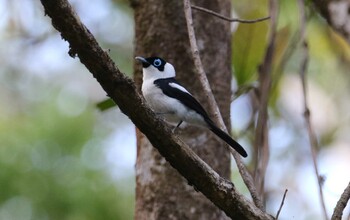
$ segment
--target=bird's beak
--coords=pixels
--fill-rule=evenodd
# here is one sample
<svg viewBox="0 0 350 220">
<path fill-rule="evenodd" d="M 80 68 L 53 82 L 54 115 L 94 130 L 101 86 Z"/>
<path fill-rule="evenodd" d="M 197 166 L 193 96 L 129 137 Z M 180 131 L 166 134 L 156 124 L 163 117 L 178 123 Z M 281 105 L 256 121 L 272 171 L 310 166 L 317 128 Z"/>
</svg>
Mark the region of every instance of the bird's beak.
<svg viewBox="0 0 350 220">
<path fill-rule="evenodd" d="M 143 63 L 148 64 L 150 64 L 148 62 L 145 58 L 138 56 L 136 57 L 135 58 L 135 59 Z"/>
</svg>

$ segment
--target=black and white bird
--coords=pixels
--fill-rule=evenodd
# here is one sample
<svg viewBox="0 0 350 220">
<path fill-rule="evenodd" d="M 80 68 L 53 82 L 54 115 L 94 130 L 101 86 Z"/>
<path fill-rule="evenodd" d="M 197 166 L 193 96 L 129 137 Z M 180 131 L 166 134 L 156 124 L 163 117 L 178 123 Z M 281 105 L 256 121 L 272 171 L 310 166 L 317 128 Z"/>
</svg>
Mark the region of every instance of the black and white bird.
<svg viewBox="0 0 350 220">
<path fill-rule="evenodd" d="M 136 59 L 142 62 L 143 70 L 143 75 L 142 92 L 146 101 L 155 112 L 155 113 L 163 116 L 167 122 L 173 123 L 177 123 L 176 130 L 183 122 L 208 128 L 215 134 L 236 150 L 239 153 L 244 157 L 247 157 L 247 153 L 242 146 L 230 137 L 230 136 L 215 125 L 199 102 L 182 86 L 176 81 L 175 77 L 176 73 L 173 65 L 158 57 L 143 58 L 138 56 Z"/>
</svg>

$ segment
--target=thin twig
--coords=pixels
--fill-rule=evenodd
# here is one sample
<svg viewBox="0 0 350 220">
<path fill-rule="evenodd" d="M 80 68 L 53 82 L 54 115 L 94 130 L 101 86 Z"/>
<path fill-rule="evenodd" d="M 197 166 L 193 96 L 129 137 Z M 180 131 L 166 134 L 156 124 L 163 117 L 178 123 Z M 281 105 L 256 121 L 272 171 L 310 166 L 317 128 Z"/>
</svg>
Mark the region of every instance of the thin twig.
<svg viewBox="0 0 350 220">
<path fill-rule="evenodd" d="M 211 10 L 199 6 L 191 5 L 192 10 L 193 9 L 207 13 L 222 19 L 231 22 L 249 23 L 256 23 L 262 21 L 268 20 L 271 17 L 267 16 L 269 17 L 258 18 L 260 19 L 246 20 L 242 19 L 234 18 L 227 17 Z"/>
<path fill-rule="evenodd" d="M 209 105 L 209 113 L 214 116 L 215 121 L 224 131 L 228 131 L 225 125 L 220 112 L 217 104 L 212 92 L 201 61 L 198 48 L 194 30 L 190 0 L 184 0 L 184 9 L 189 37 L 192 54 L 197 72 L 197 75 L 202 86 L 206 97 L 207 97 Z M 263 204 L 255 188 L 254 183 L 252 177 L 243 163 L 241 158 L 239 154 L 231 148 L 227 146 L 234 158 L 236 162 L 239 171 L 245 184 L 250 192 L 251 195 L 254 202 L 257 207 L 263 210 L 264 208 Z"/>
<path fill-rule="evenodd" d="M 341 220 L 343 213 L 344 210 L 350 198 L 350 181 L 348 185 L 345 189 L 336 205 L 334 209 L 334 212 L 331 218 L 331 220 Z"/>
<path fill-rule="evenodd" d="M 286 189 L 283 196 L 280 206 L 276 215 L 276 219 L 274 220 L 278 220 L 280 213 L 284 204 L 285 199 L 286 197 L 286 195 L 288 191 L 288 189 Z"/>
<path fill-rule="evenodd" d="M 265 175 L 269 159 L 269 151 L 268 128 L 267 124 L 268 118 L 268 104 L 271 85 L 271 78 L 272 64 L 275 48 L 276 35 L 278 12 L 278 0 L 270 0 L 270 4 L 269 9 L 271 18 L 270 25 L 270 31 L 268 43 L 263 63 L 260 65 L 259 72 L 259 99 L 258 116 L 255 134 L 255 139 L 254 144 L 256 152 L 255 161 L 256 166 L 254 178 L 256 187 L 258 191 L 259 195 L 263 196 Z"/>
<path fill-rule="evenodd" d="M 300 72 L 300 76 L 302 81 L 302 85 L 304 100 L 304 116 L 308 132 L 311 154 L 313 162 L 313 165 L 318 184 L 318 188 L 319 192 L 320 200 L 324 216 L 324 219 L 328 220 L 325 204 L 322 187 L 323 183 L 322 179 L 319 172 L 317 164 L 317 156 L 318 142 L 312 126 L 311 123 L 311 114 L 308 105 L 307 101 L 306 80 L 305 74 L 308 62 L 308 46 L 307 42 L 304 41 L 303 46 L 304 53 L 304 57 L 302 63 Z"/>
<path fill-rule="evenodd" d="M 300 75 L 302 86 L 304 101 L 304 116 L 308 132 L 309 139 L 310 143 L 310 147 L 313 163 L 313 165 L 318 184 L 318 188 L 319 192 L 320 200 L 325 220 L 329 219 L 328 218 L 327 212 L 324 199 L 322 187 L 322 183 L 319 172 L 317 164 L 317 156 L 318 142 L 314 131 L 311 122 L 310 111 L 308 106 L 307 97 L 307 90 L 306 73 L 308 62 L 308 44 L 305 36 L 306 28 L 306 20 L 304 0 L 298 0 L 298 4 L 300 13 L 300 21 L 301 25 L 300 30 L 300 38 L 302 45 L 302 60 L 300 72 Z"/>
</svg>

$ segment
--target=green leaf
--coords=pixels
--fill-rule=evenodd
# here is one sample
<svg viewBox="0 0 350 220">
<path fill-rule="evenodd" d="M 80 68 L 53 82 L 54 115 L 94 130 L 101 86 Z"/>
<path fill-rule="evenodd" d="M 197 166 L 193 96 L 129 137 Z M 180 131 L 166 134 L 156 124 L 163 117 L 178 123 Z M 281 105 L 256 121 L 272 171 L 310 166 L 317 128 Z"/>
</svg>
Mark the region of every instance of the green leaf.
<svg viewBox="0 0 350 220">
<path fill-rule="evenodd" d="M 268 28 L 268 21 L 251 24 L 239 24 L 238 28 L 234 35 L 233 40 L 233 63 L 235 76 L 237 81 L 238 85 L 248 84 L 256 79 L 256 72 L 260 64 L 264 54 L 266 47 L 266 40 Z"/>
<path fill-rule="evenodd" d="M 100 111 L 104 111 L 116 106 L 117 106 L 115 102 L 111 99 L 109 98 L 107 99 L 97 103 L 96 106 Z"/>
</svg>

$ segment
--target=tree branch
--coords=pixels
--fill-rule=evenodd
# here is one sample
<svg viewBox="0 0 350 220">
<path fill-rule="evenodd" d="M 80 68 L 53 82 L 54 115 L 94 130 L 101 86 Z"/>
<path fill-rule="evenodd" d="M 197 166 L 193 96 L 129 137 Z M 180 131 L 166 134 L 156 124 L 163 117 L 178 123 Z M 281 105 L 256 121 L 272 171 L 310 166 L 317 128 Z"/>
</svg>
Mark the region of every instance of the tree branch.
<svg viewBox="0 0 350 220">
<path fill-rule="evenodd" d="M 336 205 L 334 209 L 334 212 L 332 216 L 331 220 L 341 220 L 342 218 L 343 212 L 350 198 L 350 181 L 348 185 L 345 189 Z"/>
<path fill-rule="evenodd" d="M 127 115 L 136 126 L 145 134 L 152 144 L 180 174 L 186 178 L 188 182 L 201 192 L 217 206 L 223 210 L 228 216 L 234 219 L 273 219 L 273 217 L 263 212 L 257 208 L 239 193 L 231 182 L 221 177 L 204 162 L 186 145 L 171 133 L 171 129 L 164 124 L 144 103 L 142 98 L 137 91 L 133 81 L 125 76 L 115 65 L 107 53 L 101 49 L 96 40 L 87 28 L 83 25 L 75 12 L 66 0 L 40 0 L 45 9 L 45 13 L 51 17 L 53 26 L 61 33 L 62 38 L 68 41 L 70 45 L 69 55 L 74 56 L 78 56 L 82 62 L 98 81 L 109 96 L 116 102 L 123 113 Z"/>
<path fill-rule="evenodd" d="M 204 12 L 214 16 L 230 22 L 248 23 L 256 23 L 262 21 L 268 20 L 271 17 L 267 16 L 269 17 L 258 18 L 260 19 L 246 20 L 242 19 L 234 18 L 227 17 L 213 11 L 206 8 L 201 7 L 199 6 L 191 5 L 191 8 L 196 10 Z"/>
<path fill-rule="evenodd" d="M 269 96 L 271 85 L 271 78 L 272 64 L 275 47 L 276 31 L 277 27 L 278 7 L 278 0 L 270 0 L 270 4 L 269 9 L 271 18 L 269 39 L 263 63 L 259 66 L 259 79 L 258 77 L 259 85 L 259 106 L 258 111 L 259 111 L 256 128 L 255 135 L 255 141 L 254 141 L 256 152 L 255 162 L 256 164 L 255 174 L 254 178 L 257 189 L 261 196 L 262 194 L 263 196 L 265 175 L 268 163 L 269 157 L 268 129 L 267 123 L 268 119 L 268 106 Z"/>
<path fill-rule="evenodd" d="M 288 189 L 286 189 L 283 196 L 280 206 L 277 212 L 275 220 L 278 220 L 280 213 L 284 204 L 284 203 L 286 196 L 286 195 L 288 191 Z"/>
<path fill-rule="evenodd" d="M 184 9 L 187 26 L 190 44 L 195 66 L 197 71 L 196 72 L 206 97 L 207 97 L 209 105 L 209 113 L 214 116 L 214 121 L 219 125 L 221 129 L 227 132 L 227 129 L 225 125 L 216 101 L 213 95 L 211 88 L 201 61 L 193 24 L 192 14 L 190 0 L 184 0 Z M 237 166 L 242 178 L 250 193 L 256 206 L 263 210 L 264 208 L 263 204 L 255 188 L 254 183 L 252 177 L 243 163 L 241 158 L 239 154 L 229 146 L 225 145 L 229 150 L 233 156 L 236 162 Z"/>
<path fill-rule="evenodd" d="M 307 92 L 306 73 L 308 62 L 308 46 L 307 41 L 305 36 L 306 26 L 306 20 L 305 11 L 304 0 L 298 0 L 298 5 L 300 13 L 300 22 L 301 26 L 300 31 L 300 38 L 302 45 L 302 61 L 300 71 L 300 75 L 302 86 L 304 101 L 304 116 L 308 132 L 311 152 L 313 164 L 314 169 L 318 184 L 319 195 L 324 217 L 325 220 L 329 219 L 328 218 L 327 212 L 324 199 L 322 188 L 322 183 L 317 164 L 317 155 L 318 144 L 316 136 L 311 123 L 310 112 L 308 105 L 307 98 Z"/>
</svg>

